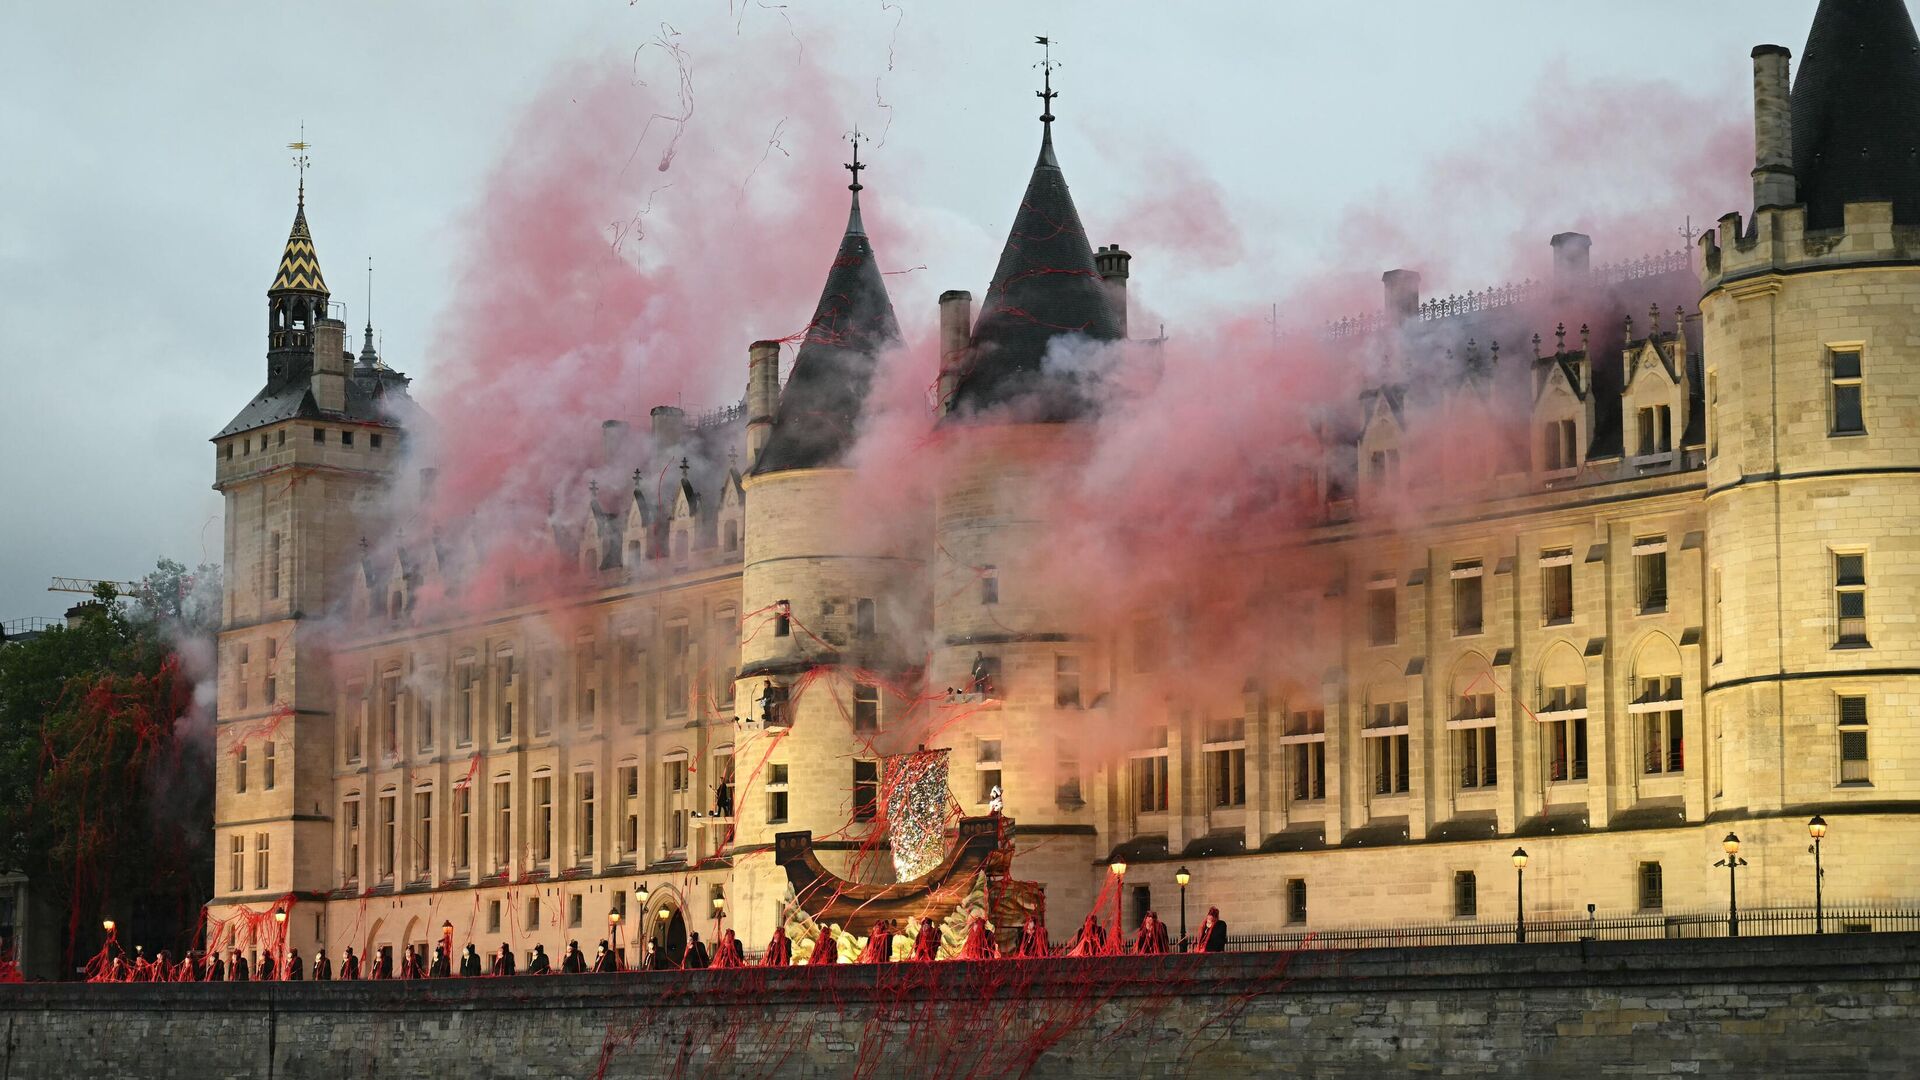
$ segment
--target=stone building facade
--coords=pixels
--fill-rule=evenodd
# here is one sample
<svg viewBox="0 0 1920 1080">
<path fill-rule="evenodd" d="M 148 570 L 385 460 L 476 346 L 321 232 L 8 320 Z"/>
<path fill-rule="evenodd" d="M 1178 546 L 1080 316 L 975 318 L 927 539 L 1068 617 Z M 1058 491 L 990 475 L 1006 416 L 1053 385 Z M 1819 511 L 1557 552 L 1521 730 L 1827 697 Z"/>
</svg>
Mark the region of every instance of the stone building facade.
<svg viewBox="0 0 1920 1080">
<path fill-rule="evenodd" d="M 1047 134 L 980 313 L 966 292 L 941 296 L 940 482 L 917 524 L 872 530 L 828 512 L 858 480 L 847 459 L 877 361 L 899 332 L 859 211 L 859 186 L 815 316 L 784 386 L 774 341 L 750 346 L 744 404 L 699 418 L 660 406 L 645 433 L 608 422 L 605 467 L 650 466 L 616 495 L 595 487 L 553 538 L 584 584 L 559 596 L 506 587 L 499 603 L 453 618 L 415 608 L 476 563 L 473 537 L 374 546 L 406 437 L 406 381 L 365 348 L 346 352 L 301 209 L 270 297 L 268 386 L 216 440 L 216 486 L 227 498 L 215 921 L 293 901 L 284 935 L 301 949 L 427 946 L 442 937 L 526 946 L 619 935 L 625 945 L 733 927 L 757 949 L 790 900 L 769 852 L 776 833 L 805 829 L 841 873 L 884 879 L 869 849 L 882 760 L 937 730 L 961 809 L 983 814 L 996 793 L 1019 826 L 1018 873 L 1044 883 L 1057 930 L 1084 913 L 1122 860 L 1128 913 L 1176 904 L 1176 868 L 1242 932 L 1401 922 L 1512 920 L 1515 848 L 1528 851 L 1528 917 L 1722 906 L 1722 837 L 1741 834 L 1743 904 L 1810 903 L 1809 816 L 1830 821 L 1828 893 L 1862 901 L 1904 899 L 1915 780 L 1907 721 L 1920 686 L 1912 525 L 1920 451 L 1910 410 L 1920 386 L 1920 60 L 1901 0 L 1823 1 L 1792 89 L 1786 49 L 1755 49 L 1755 211 L 1726 217 L 1687 255 L 1595 267 L 1580 234 L 1557 235 L 1551 282 L 1423 303 L 1415 274 L 1388 272 L 1384 313 L 1331 327 L 1448 378 L 1382 376 L 1328 433 L 1311 522 L 1279 544 L 1309 546 L 1343 569 L 1300 607 L 1299 626 L 1332 653 L 1318 679 L 1254 677 L 1206 702 L 1150 699 L 1156 613 L 1120 629 L 1075 625 L 1047 602 L 1030 554 L 1046 544 L 1034 478 L 1085 450 L 1091 398 L 1041 362 L 1062 327 L 1097 343 L 1126 341 L 1127 253 L 1089 245 Z M 1527 418 L 1525 444 L 1489 463 L 1484 484 L 1431 502 L 1416 529 L 1367 513 L 1419 486 L 1416 430 L 1463 393 Z M 1088 735 L 1121 710 L 1164 713 L 1147 745 L 1096 754 Z M 352 631 L 320 633 L 320 617 L 344 613 Z"/>
</svg>

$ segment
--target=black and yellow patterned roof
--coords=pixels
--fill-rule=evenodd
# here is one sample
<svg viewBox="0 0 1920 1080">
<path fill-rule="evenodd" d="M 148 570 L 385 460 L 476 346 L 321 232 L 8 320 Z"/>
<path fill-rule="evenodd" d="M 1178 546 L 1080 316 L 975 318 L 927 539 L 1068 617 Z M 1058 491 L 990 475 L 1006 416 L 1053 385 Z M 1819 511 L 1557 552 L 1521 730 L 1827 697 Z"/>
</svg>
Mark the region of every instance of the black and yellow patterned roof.
<svg viewBox="0 0 1920 1080">
<path fill-rule="evenodd" d="M 303 201 L 299 207 L 270 292 L 285 291 L 303 291 L 328 294 L 305 216 Z"/>
</svg>

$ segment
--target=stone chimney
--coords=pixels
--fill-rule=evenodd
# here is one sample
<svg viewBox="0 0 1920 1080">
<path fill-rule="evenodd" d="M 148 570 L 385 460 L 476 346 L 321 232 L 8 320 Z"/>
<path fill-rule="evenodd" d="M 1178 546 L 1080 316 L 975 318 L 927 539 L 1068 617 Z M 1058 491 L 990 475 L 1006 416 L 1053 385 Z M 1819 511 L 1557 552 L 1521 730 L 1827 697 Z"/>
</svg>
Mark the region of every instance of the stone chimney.
<svg viewBox="0 0 1920 1080">
<path fill-rule="evenodd" d="M 780 342 L 771 340 L 760 340 L 750 345 L 747 393 L 746 458 L 750 469 L 755 464 L 770 437 L 780 394 L 779 372 Z"/>
<path fill-rule="evenodd" d="M 1752 50 L 1754 100 L 1755 166 L 1751 174 L 1755 208 L 1792 206 L 1797 202 L 1797 182 L 1793 167 L 1792 121 L 1790 93 L 1790 50 L 1778 45 L 1759 45 Z"/>
<path fill-rule="evenodd" d="M 661 405 L 650 410 L 651 433 L 657 448 L 666 449 L 680 445 L 684 440 L 686 428 L 685 413 L 677 406 Z"/>
<path fill-rule="evenodd" d="M 970 340 L 972 317 L 972 297 L 970 292 L 962 290 L 949 290 L 939 296 L 939 337 L 941 349 L 937 412 L 948 412 L 960 375 L 964 371 Z"/>
<path fill-rule="evenodd" d="M 629 434 L 629 425 L 624 421 L 615 419 L 603 420 L 601 446 L 601 464 L 606 465 L 617 464 Z"/>
<path fill-rule="evenodd" d="M 323 410 L 331 412 L 344 412 L 346 408 L 345 385 L 351 361 L 345 347 L 345 327 L 342 321 L 330 318 L 315 319 L 314 328 L 314 371 L 310 382 L 316 405 Z"/>
<path fill-rule="evenodd" d="M 1413 320 L 1418 312 L 1421 277 L 1416 271 L 1395 268 L 1384 273 L 1382 279 L 1384 290 L 1384 309 L 1390 322 L 1396 325 Z"/>
<path fill-rule="evenodd" d="M 1096 267 L 1107 289 L 1117 315 L 1122 338 L 1126 339 L 1128 324 L 1127 281 L 1130 275 L 1130 254 L 1114 244 L 1101 247 L 1096 253 Z"/>
<path fill-rule="evenodd" d="M 1553 252 L 1553 278 L 1556 289 L 1561 289 L 1583 278 L 1589 273 L 1591 240 L 1589 236 L 1575 232 L 1563 232 L 1552 237 L 1550 242 Z"/>
</svg>

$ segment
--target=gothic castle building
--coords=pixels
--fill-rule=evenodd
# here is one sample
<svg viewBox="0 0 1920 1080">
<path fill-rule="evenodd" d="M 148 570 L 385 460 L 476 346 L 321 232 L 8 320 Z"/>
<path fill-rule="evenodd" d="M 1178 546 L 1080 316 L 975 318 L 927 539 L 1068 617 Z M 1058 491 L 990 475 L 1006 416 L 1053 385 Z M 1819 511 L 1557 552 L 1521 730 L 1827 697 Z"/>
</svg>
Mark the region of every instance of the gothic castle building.
<svg viewBox="0 0 1920 1080">
<path fill-rule="evenodd" d="M 1033 477 L 1080 452 L 1092 402 L 1041 360 L 1059 334 L 1125 341 L 1128 254 L 1086 239 L 1047 127 L 1009 238 L 977 315 L 967 292 L 940 297 L 942 469 L 932 505 L 916 530 L 864 533 L 833 512 L 856 477 L 846 457 L 896 317 L 854 199 L 812 323 L 783 386 L 778 342 L 750 345 L 744 405 L 700 417 L 658 406 L 645 432 L 608 422 L 605 464 L 655 471 L 562 508 L 553 539 L 586 583 L 568 595 L 515 596 L 455 617 L 415 603 L 475 565 L 471 536 L 371 546 L 407 440 L 406 379 L 344 341 L 301 206 L 268 297 L 267 385 L 213 441 L 226 512 L 215 924 L 242 928 L 238 948 L 269 944 L 241 914 L 294 900 L 282 933 L 302 950 L 423 946 L 452 928 L 483 948 L 603 937 L 615 913 L 626 947 L 726 925 L 758 948 L 791 899 L 773 838 L 804 829 L 836 870 L 866 877 L 883 759 L 904 752 L 902 709 L 944 709 L 952 797 L 976 816 L 998 795 L 1017 826 L 1017 873 L 1043 883 L 1056 930 L 1079 918 L 1123 860 L 1129 923 L 1144 906 L 1172 907 L 1177 868 L 1243 932 L 1514 918 L 1514 850 L 1529 851 L 1528 917 L 1724 908 L 1723 838 L 1740 835 L 1742 906 L 1810 904 L 1809 817 L 1825 817 L 1830 897 L 1902 898 L 1920 785 L 1909 721 L 1920 694 L 1920 425 L 1920 45 L 1902 0 L 1822 0 L 1790 90 L 1787 49 L 1754 49 L 1754 210 L 1724 216 L 1691 253 L 1598 267 L 1578 234 L 1556 236 L 1550 282 L 1424 302 L 1414 274 L 1388 272 L 1383 313 L 1334 324 L 1332 335 L 1407 343 L 1402 371 L 1447 370 L 1449 379 L 1383 378 L 1329 431 L 1310 523 L 1275 544 L 1311 544 L 1342 568 L 1299 617 L 1337 656 L 1318 679 L 1253 679 L 1203 703 L 1132 695 L 1165 651 L 1150 616 L 1128 627 L 1084 626 L 1040 603 L 1023 555 L 1047 543 Z M 1527 447 L 1415 529 L 1386 529 L 1365 508 L 1421 481 L 1421 461 L 1401 454 L 1434 398 L 1475 393 L 1529 418 Z M 1147 735 L 1115 757 L 1082 749 L 1103 709 Z M 319 635 L 321 617 L 345 614 L 352 631 Z"/>
</svg>

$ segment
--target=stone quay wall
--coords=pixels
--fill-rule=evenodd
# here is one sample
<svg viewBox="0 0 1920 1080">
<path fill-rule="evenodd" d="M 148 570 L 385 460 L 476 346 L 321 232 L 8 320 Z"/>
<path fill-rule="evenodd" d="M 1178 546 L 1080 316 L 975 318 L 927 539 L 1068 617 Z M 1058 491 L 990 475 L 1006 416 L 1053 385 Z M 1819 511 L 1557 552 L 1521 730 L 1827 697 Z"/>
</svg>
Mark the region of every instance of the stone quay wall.
<svg viewBox="0 0 1920 1080">
<path fill-rule="evenodd" d="M 6 1038 L 0 1079 L 103 1077 L 411 1080 L 432 1077 L 956 1077 L 1114 1078 L 1202 1076 L 1367 1077 L 1396 1075 L 1842 1077 L 1919 1075 L 1920 933 L 1611 942 L 961 964 L 868 966 L 405 982 L 136 985 L 35 984 L 0 986 Z"/>
</svg>

